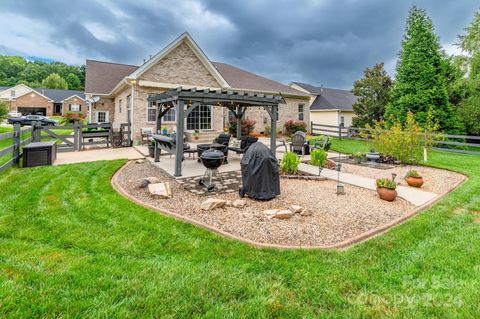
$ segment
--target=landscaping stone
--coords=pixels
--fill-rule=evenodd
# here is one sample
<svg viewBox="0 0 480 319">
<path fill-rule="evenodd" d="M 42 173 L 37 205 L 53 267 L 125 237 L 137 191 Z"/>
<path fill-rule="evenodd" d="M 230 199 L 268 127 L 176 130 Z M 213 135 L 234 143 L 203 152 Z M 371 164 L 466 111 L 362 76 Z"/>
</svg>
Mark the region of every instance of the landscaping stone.
<svg viewBox="0 0 480 319">
<path fill-rule="evenodd" d="M 275 214 L 274 218 L 281 219 L 288 219 L 294 216 L 296 214 L 292 212 L 293 211 L 286 209 L 288 210 L 280 210 Z"/>
<path fill-rule="evenodd" d="M 274 217 L 277 213 L 279 210 L 277 209 L 267 209 L 269 210 L 264 210 L 264 213 L 269 219 L 274 218 Z"/>
<path fill-rule="evenodd" d="M 139 188 L 146 188 L 149 184 L 153 184 L 161 182 L 160 181 L 158 178 L 154 177 L 146 177 L 148 178 L 143 178 L 141 179 L 139 184 Z"/>
<path fill-rule="evenodd" d="M 221 208 L 225 206 L 227 201 L 226 200 L 211 198 L 208 199 L 201 203 L 200 208 L 203 210 L 208 211 L 212 210 L 216 208 Z"/>
<path fill-rule="evenodd" d="M 241 208 L 245 207 L 247 203 L 245 202 L 247 201 L 240 199 L 236 199 L 238 200 L 233 201 L 232 206 L 237 208 Z"/>
<path fill-rule="evenodd" d="M 291 204 L 290 209 L 293 213 L 299 213 L 303 211 L 305 209 L 302 206 L 298 205 L 292 205 Z"/>
<path fill-rule="evenodd" d="M 146 161 L 143 159 L 138 159 L 134 161 L 136 162 L 134 163 L 138 164 L 142 164 Z"/>
<path fill-rule="evenodd" d="M 161 198 L 170 198 L 171 196 L 171 191 L 170 187 L 169 182 L 164 182 L 166 183 L 154 183 L 148 184 L 148 187 L 150 194 L 157 196 Z"/>
<path fill-rule="evenodd" d="M 307 208 L 304 208 L 300 213 L 300 215 L 305 217 L 306 216 L 312 216 L 313 214 L 313 212 Z"/>
</svg>

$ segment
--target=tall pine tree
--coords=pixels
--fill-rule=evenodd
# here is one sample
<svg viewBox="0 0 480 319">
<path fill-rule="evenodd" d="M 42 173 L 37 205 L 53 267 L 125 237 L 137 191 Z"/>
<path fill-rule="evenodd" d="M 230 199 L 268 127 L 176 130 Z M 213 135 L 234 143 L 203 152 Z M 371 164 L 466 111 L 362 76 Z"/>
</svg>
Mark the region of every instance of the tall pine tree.
<svg viewBox="0 0 480 319">
<path fill-rule="evenodd" d="M 441 52 L 439 40 L 435 33 L 432 22 L 424 10 L 413 6 L 410 10 L 399 58 L 396 69 L 396 77 L 389 104 L 386 110 L 385 119 L 393 118 L 405 121 L 409 110 L 414 114 L 415 118 L 421 125 L 425 123 L 429 110 L 432 110 L 441 130 L 451 133 L 462 133 L 463 125 L 455 109 L 450 105 L 445 80 L 445 72 Z"/>
</svg>

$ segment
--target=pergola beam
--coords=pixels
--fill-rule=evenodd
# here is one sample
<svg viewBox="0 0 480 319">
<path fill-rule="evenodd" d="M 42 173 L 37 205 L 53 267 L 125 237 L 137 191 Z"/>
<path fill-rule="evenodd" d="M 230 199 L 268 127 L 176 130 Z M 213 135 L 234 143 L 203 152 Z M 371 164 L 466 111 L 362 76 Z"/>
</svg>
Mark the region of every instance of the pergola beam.
<svg viewBox="0 0 480 319">
<path fill-rule="evenodd" d="M 240 90 L 228 89 L 221 89 L 213 91 L 208 88 L 200 90 L 195 88 L 183 89 L 181 87 L 149 97 L 148 101 L 157 101 L 157 134 L 161 127 L 161 119 L 171 108 L 175 107 L 176 123 L 175 169 L 174 176 L 181 176 L 182 166 L 184 140 L 185 118 L 199 105 L 208 105 L 225 107 L 232 111 L 237 120 L 237 138 L 241 136 L 241 121 L 248 107 L 263 107 L 267 112 L 271 119 L 271 134 L 270 147 L 274 155 L 276 151 L 276 121 L 279 103 L 284 105 L 285 101 L 281 94 L 275 95 Z M 155 161 L 158 162 L 160 154 L 156 146 Z M 186 111 L 184 105 L 190 105 Z"/>
</svg>

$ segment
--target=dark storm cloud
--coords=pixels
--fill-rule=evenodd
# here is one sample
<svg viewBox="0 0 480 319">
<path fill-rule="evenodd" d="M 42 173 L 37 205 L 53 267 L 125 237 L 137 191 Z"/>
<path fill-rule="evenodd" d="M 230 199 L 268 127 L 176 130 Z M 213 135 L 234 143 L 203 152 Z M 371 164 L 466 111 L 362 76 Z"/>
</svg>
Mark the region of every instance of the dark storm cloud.
<svg viewBox="0 0 480 319">
<path fill-rule="evenodd" d="M 135 1 L 54 1 L 3 1 L 3 11 L 22 15 L 49 26 L 47 40 L 61 48 L 68 50 L 81 61 L 85 58 L 95 58 L 121 62 L 139 64 L 147 56 L 156 52 L 184 31 L 188 30 L 211 59 L 229 63 L 283 82 L 302 81 L 334 87 L 350 88 L 354 80 L 360 77 L 364 68 L 384 61 L 391 72 L 399 49 L 407 12 L 413 1 L 358 0 L 280 1 L 243 0 L 239 1 L 205 0 L 197 2 L 168 0 L 160 1 L 139 0 Z M 455 44 L 456 37 L 470 21 L 479 4 L 474 0 L 452 1 L 418 0 L 415 4 L 426 9 L 433 21 L 443 44 Z M 2 52 L 13 51 L 22 53 L 22 48 L 1 47 Z M 29 55 L 38 55 L 33 52 L 24 52 Z M 39 28 L 38 32 L 47 32 Z"/>
</svg>

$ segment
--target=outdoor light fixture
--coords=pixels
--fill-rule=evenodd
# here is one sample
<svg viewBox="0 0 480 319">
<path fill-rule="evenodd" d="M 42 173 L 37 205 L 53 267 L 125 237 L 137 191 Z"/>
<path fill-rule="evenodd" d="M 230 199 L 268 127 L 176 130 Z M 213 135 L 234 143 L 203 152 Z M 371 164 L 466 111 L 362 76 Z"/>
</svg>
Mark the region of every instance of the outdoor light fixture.
<svg viewBox="0 0 480 319">
<path fill-rule="evenodd" d="M 340 183 L 340 173 L 342 165 L 340 162 L 340 153 L 338 153 L 337 173 L 337 187 L 336 194 L 339 195 L 345 195 L 345 189 L 343 183 Z"/>
<path fill-rule="evenodd" d="M 395 181 L 395 179 L 397 176 L 397 174 L 395 173 L 391 173 L 392 179 L 392 181 Z"/>
</svg>

